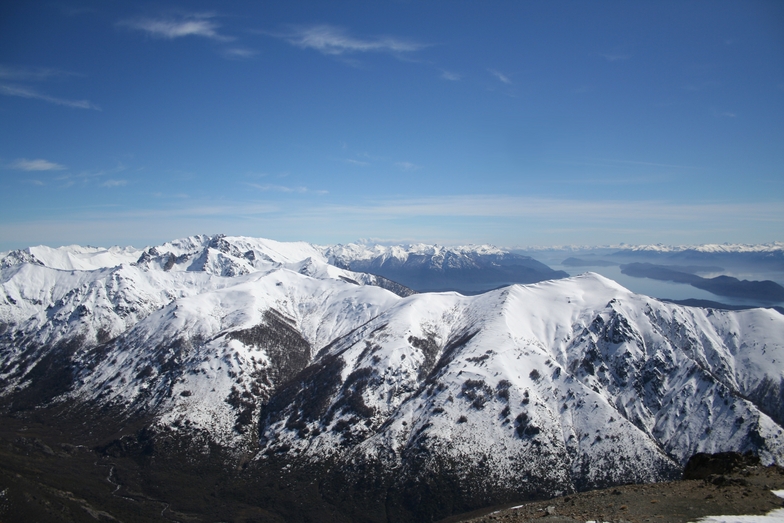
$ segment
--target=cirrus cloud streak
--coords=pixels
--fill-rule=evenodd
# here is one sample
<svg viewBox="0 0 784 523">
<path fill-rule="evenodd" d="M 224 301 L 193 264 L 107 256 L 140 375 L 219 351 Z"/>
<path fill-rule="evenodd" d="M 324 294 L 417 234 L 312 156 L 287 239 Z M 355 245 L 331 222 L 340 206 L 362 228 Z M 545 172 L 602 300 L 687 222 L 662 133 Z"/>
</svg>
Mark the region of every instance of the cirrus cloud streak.
<svg viewBox="0 0 784 523">
<path fill-rule="evenodd" d="M 38 159 L 30 160 L 21 158 L 9 165 L 9 168 L 17 170 L 30 171 L 44 171 L 63 170 L 67 168 L 65 166 L 43 159 Z"/>
<path fill-rule="evenodd" d="M 7 96 L 13 96 L 31 99 L 36 99 L 63 106 L 74 108 L 84 109 L 101 110 L 99 106 L 93 104 L 87 100 L 71 100 L 50 96 L 39 92 L 31 88 L 8 84 L 0 84 L 0 94 Z"/>
<path fill-rule="evenodd" d="M 349 53 L 366 52 L 386 52 L 403 53 L 417 51 L 427 46 L 424 44 L 409 40 L 396 37 L 386 36 L 367 38 L 362 38 L 351 36 L 342 28 L 324 24 L 311 26 L 296 26 L 286 33 L 263 33 L 282 39 L 295 46 L 304 49 L 312 49 L 327 55 L 341 55 Z"/>
<path fill-rule="evenodd" d="M 197 36 L 219 41 L 234 41 L 233 37 L 223 35 L 217 32 L 220 25 L 213 21 L 214 15 L 210 14 L 193 14 L 178 19 L 166 18 L 144 18 L 125 20 L 118 23 L 119 26 L 142 31 L 153 37 L 172 39 L 190 36 Z"/>
</svg>

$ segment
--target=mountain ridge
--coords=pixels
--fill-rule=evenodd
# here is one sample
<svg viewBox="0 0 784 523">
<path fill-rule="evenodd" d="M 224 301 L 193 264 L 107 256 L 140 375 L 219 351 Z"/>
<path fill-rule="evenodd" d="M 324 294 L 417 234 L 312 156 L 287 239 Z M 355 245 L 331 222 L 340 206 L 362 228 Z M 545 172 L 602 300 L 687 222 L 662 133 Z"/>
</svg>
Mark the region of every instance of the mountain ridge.
<svg viewBox="0 0 784 523">
<path fill-rule="evenodd" d="M 312 246 L 224 236 L 201 236 L 142 250 L 136 262 L 84 270 L 46 267 L 41 260 L 16 256 L 0 270 L 0 413 L 4 416 L 53 416 L 49 421 L 89 419 L 107 426 L 96 447 L 113 456 L 169 458 L 183 452 L 192 463 L 216 458 L 250 476 L 290 478 L 294 489 L 309 489 L 301 478 L 319 478 L 322 499 L 359 519 L 399 521 L 427 520 L 508 500 L 531 499 L 623 483 L 658 481 L 675 477 L 691 454 L 727 450 L 756 452 L 765 463 L 784 463 L 784 317 L 769 309 L 730 311 L 684 307 L 635 294 L 595 273 L 525 285 L 514 285 L 470 297 L 455 292 L 397 295 L 375 284 L 373 276 L 335 267 Z"/>
</svg>

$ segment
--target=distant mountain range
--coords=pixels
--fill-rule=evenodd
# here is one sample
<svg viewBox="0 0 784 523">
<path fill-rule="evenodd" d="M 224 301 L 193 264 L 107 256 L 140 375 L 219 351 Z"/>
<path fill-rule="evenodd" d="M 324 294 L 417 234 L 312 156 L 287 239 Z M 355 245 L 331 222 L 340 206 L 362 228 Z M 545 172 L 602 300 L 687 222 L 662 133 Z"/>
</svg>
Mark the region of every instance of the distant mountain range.
<svg viewBox="0 0 784 523">
<path fill-rule="evenodd" d="M 534 256 L 541 256 L 549 263 L 582 270 L 596 270 L 606 274 L 605 268 L 620 266 L 621 272 L 629 276 L 686 284 L 719 296 L 743 300 L 748 304 L 784 305 L 784 243 L 777 242 L 763 245 L 640 246 L 574 247 L 536 249 L 524 252 Z"/>
<path fill-rule="evenodd" d="M 719 244 L 677 245 L 651 244 L 631 245 L 622 243 L 620 244 L 596 246 L 580 245 L 537 246 L 519 247 L 512 248 L 514 251 L 537 252 L 555 251 L 582 252 L 599 250 L 609 252 L 667 253 L 696 252 L 712 254 L 721 253 L 773 253 L 784 252 L 784 242 L 770 242 L 758 244 L 733 244 L 729 243 Z"/>
<path fill-rule="evenodd" d="M 558 253 L 562 256 L 564 266 L 603 266 L 634 262 L 686 266 L 697 265 L 704 269 L 710 268 L 722 270 L 728 268 L 760 270 L 784 273 L 784 241 L 752 245 L 744 244 L 711 244 L 687 246 L 643 245 L 635 246 L 623 245 L 596 247 L 581 246 L 533 247 L 522 249 L 515 249 L 511 251 L 533 256 Z"/>
<path fill-rule="evenodd" d="M 455 290 L 465 294 L 474 294 L 515 283 L 534 283 L 545 280 L 567 277 L 568 273 L 554 270 L 530 257 L 505 251 L 489 245 L 446 247 L 435 245 L 416 244 L 401 246 L 390 246 L 355 244 L 327 247 L 324 253 L 330 263 L 347 269 L 379 275 L 398 282 L 421 292 Z"/>
<path fill-rule="evenodd" d="M 83 445 L 119 470 L 113 478 L 160 500 L 175 489 L 199 489 L 192 499 L 202 499 L 221 484 L 231 484 L 237 498 L 287 521 L 304 521 L 306 513 L 337 521 L 429 521 L 481 506 L 624 483 L 657 481 L 677 477 L 687 459 L 696 452 L 753 451 L 766 463 L 784 463 L 784 316 L 770 309 L 731 311 L 686 307 L 638 295 L 597 274 L 508 286 L 471 297 L 452 292 L 413 294 L 406 284 L 356 270 L 360 267 L 398 268 L 402 274 L 427 274 L 423 266 L 448 276 L 489 273 L 486 284 L 530 266 L 539 275 L 547 272 L 535 263 L 488 247 L 449 249 L 423 246 L 402 248 L 331 247 L 220 235 L 191 237 L 144 249 L 32 248 L 6 254 L 0 262 L 0 415 L 14 424 L 39 423 L 64 445 Z M 162 500 L 186 512 L 195 508 L 181 491 Z M 162 489 L 159 484 L 190 475 L 208 480 Z"/>
</svg>

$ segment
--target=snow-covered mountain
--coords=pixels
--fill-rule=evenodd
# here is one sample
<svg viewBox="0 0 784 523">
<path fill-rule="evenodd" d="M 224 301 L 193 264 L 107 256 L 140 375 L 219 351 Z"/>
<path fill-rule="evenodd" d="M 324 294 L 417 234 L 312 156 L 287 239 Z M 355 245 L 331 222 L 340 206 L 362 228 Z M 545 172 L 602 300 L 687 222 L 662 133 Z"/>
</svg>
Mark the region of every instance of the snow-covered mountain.
<svg viewBox="0 0 784 523">
<path fill-rule="evenodd" d="M 474 294 L 514 283 L 531 283 L 568 276 L 566 272 L 554 270 L 532 258 L 487 245 L 475 245 L 452 247 L 422 244 L 387 246 L 375 244 L 353 243 L 324 248 L 324 253 L 331 264 L 353 270 L 379 275 L 405 285 L 418 291 L 434 291 L 455 290 L 465 293 Z"/>
<path fill-rule="evenodd" d="M 621 245 L 597 247 L 582 246 L 532 247 L 511 251 L 534 256 L 552 265 L 560 265 L 564 259 L 575 257 L 582 258 L 582 262 L 594 260 L 603 263 L 610 261 L 617 264 L 641 262 L 686 266 L 693 265 L 712 266 L 715 272 L 729 271 L 737 275 L 754 275 L 754 279 L 770 279 L 781 282 L 784 271 L 784 243 L 780 242 L 759 244 L 713 244 L 672 246 L 666 245 Z"/>
<path fill-rule="evenodd" d="M 633 245 L 623 244 L 616 244 L 599 246 L 579 245 L 536 246 L 514 247 L 512 251 L 534 252 L 557 251 L 577 252 L 598 250 L 611 252 L 626 251 L 670 253 L 688 251 L 708 253 L 759 253 L 784 252 L 784 242 L 770 242 L 758 244 L 734 244 L 730 243 L 714 244 L 680 245 L 650 244 Z"/>
<path fill-rule="evenodd" d="M 635 294 L 598 274 L 507 287 L 471 297 L 456 293 L 394 294 L 395 283 L 328 264 L 333 254 L 307 244 L 222 236 L 198 236 L 142 250 L 34 249 L 9 253 L 0 262 L 0 402 L 1 414 L 58 412 L 56 419 L 97 419 L 113 437 L 112 452 L 132 452 L 142 437 L 132 427 L 144 426 L 144 438 L 174 440 L 204 456 L 217 447 L 252 473 L 274 470 L 282 476 L 317 478 L 355 506 L 402 514 L 398 519 L 428 520 L 472 507 L 631 481 L 654 481 L 674 477 L 692 453 L 732 450 L 757 452 L 765 463 L 784 463 L 784 316 L 770 309 L 728 311 L 683 307 Z"/>
<path fill-rule="evenodd" d="M 769 242 L 771 243 L 753 244 L 731 244 L 727 243 L 721 244 L 704 244 L 691 246 L 687 245 L 671 246 L 659 244 L 649 245 L 641 245 L 627 248 L 630 250 L 639 251 L 674 252 L 693 251 L 708 253 L 749 253 L 754 252 L 758 253 L 765 252 L 784 252 L 784 242 Z"/>
<path fill-rule="evenodd" d="M 377 314 L 395 295 L 380 289 L 381 285 L 406 296 L 413 291 L 382 278 L 341 269 L 327 264 L 318 250 L 306 243 L 282 243 L 269 240 L 199 236 L 183 239 L 141 251 L 71 247 L 53 249 L 38 247 L 10 253 L 0 260 L 3 291 L 0 295 L 0 395 L 14 394 L 17 402 L 48 401 L 71 387 L 75 375 L 95 366 L 96 349 L 123 342 L 128 337 L 144 335 L 145 343 L 170 335 L 163 343 L 186 342 L 198 336 L 205 337 L 257 325 L 259 317 L 277 313 L 295 317 L 304 315 L 297 334 L 307 336 L 307 342 L 319 346 Z M 50 369 L 57 370 L 59 387 L 31 378 Z M 179 318 L 174 326 L 163 327 L 164 318 Z M 333 317 L 337 325 L 325 324 L 327 316 Z M 341 314 L 351 316 L 347 324 L 342 324 Z M 143 352 L 133 352 L 140 358 L 153 357 Z M 59 374 L 73 371 L 74 375 L 64 378 Z M 310 308 L 326 309 L 309 315 Z M 239 373 L 256 371 L 250 366 Z M 218 318 L 216 327 L 209 319 Z M 176 372 L 182 371 L 179 359 Z M 323 289 L 315 288 L 323 281 Z M 190 307 L 196 312 L 186 314 Z"/>
<path fill-rule="evenodd" d="M 587 274 L 580 277 L 506 288 L 470 298 L 453 293 L 416 295 L 401 301 L 372 321 L 324 349 L 309 370 L 274 396 L 262 413 L 262 456 L 284 452 L 312 461 L 340 462 L 347 476 L 363 483 L 365 470 L 387 471 L 395 488 L 441 482 L 463 484 L 466 496 L 493 491 L 502 500 L 635 481 L 654 481 L 675 476 L 692 453 L 737 450 L 758 452 L 765 462 L 784 463 L 784 396 L 784 317 L 769 309 L 733 312 L 678 307 L 632 293 L 599 275 Z"/>
</svg>

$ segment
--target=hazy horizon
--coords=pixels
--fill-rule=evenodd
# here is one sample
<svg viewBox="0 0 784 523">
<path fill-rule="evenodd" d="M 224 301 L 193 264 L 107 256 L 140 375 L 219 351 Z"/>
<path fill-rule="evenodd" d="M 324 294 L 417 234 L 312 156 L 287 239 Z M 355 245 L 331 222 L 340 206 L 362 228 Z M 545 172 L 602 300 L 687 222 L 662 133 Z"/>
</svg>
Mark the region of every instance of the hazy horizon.
<svg viewBox="0 0 784 523">
<path fill-rule="evenodd" d="M 501 246 L 643 244 L 765 243 L 784 240 L 784 5 L 779 2 L 427 2 L 221 2 L 117 4 L 86 0 L 64 5 L 33 1 L 0 8 L 0 251 L 39 244 L 150 245 L 189 235 L 214 232 L 323 244 L 346 243 L 369 237 L 388 243 L 493 244 Z"/>
</svg>

